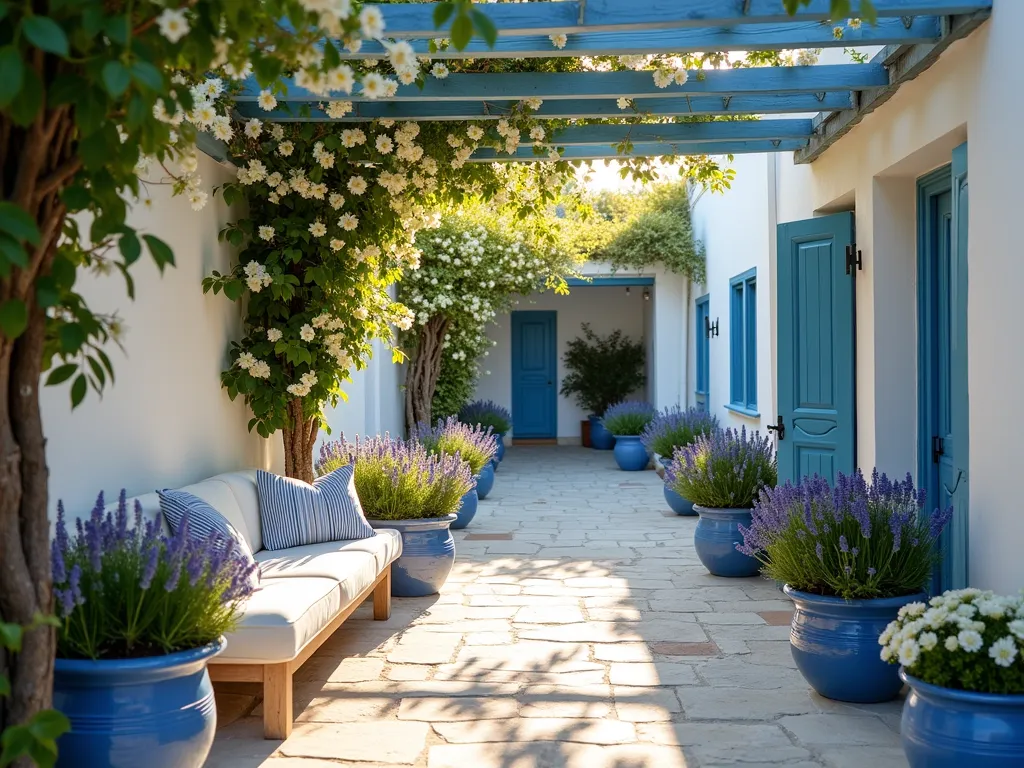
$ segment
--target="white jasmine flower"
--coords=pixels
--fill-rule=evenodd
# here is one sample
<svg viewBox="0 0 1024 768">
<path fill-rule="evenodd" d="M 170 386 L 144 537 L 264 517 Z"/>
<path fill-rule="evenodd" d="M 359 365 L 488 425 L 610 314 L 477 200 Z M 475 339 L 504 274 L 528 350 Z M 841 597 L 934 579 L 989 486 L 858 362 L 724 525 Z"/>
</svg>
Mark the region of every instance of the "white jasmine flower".
<svg viewBox="0 0 1024 768">
<path fill-rule="evenodd" d="M 266 241 L 269 241 L 273 239 L 275 235 L 275 230 L 273 226 L 263 225 L 258 228 L 258 234 L 260 238 Z"/>
<path fill-rule="evenodd" d="M 329 71 L 326 75 L 326 85 L 329 91 L 341 91 L 347 94 L 351 93 L 355 84 L 355 76 L 351 67 L 346 64 L 340 64 L 339 66 Z M 342 115 L 346 112 L 351 111 L 351 102 L 334 102 L 340 105 L 343 110 Z"/>
<path fill-rule="evenodd" d="M 212 121 L 213 134 L 216 138 L 222 141 L 228 141 L 233 137 L 234 132 L 229 119 L 226 115 L 219 115 Z"/>
<path fill-rule="evenodd" d="M 176 9 L 166 8 L 157 18 L 157 24 L 160 34 L 172 43 L 176 43 L 190 31 L 190 27 L 184 9 Z"/>
<path fill-rule="evenodd" d="M 269 365 L 267 362 L 260 360 L 256 360 L 249 369 L 248 374 L 254 378 L 261 379 L 268 379 L 272 373 Z"/>
<path fill-rule="evenodd" d="M 273 93 L 269 89 L 261 90 L 257 101 L 259 106 L 266 111 L 270 111 L 276 108 L 278 102 Z"/>
<path fill-rule="evenodd" d="M 989 655 L 999 667 L 1011 667 L 1018 654 L 1018 650 L 1014 638 L 1010 636 L 1006 636 L 993 643 L 989 649 Z"/>
<path fill-rule="evenodd" d="M 375 141 L 375 145 L 378 151 L 384 154 L 388 154 L 392 152 L 394 147 L 394 143 L 391 138 L 385 135 L 378 135 Z"/>
<path fill-rule="evenodd" d="M 341 250 L 344 246 L 345 242 L 339 239 L 335 238 L 330 241 L 330 246 L 331 250 L 336 252 Z"/>
<path fill-rule="evenodd" d="M 325 235 L 327 231 L 326 226 L 318 219 L 309 225 L 308 231 L 315 237 L 321 237 Z"/>
<path fill-rule="evenodd" d="M 932 649 L 938 644 L 938 636 L 933 632 L 923 632 L 918 639 L 921 649 L 927 651 Z"/>
<path fill-rule="evenodd" d="M 549 35 L 549 39 L 556 48 L 560 49 L 564 49 L 567 43 L 567 35 L 563 34 L 552 34 L 554 35 Z"/>
<path fill-rule="evenodd" d="M 248 370 L 256 362 L 256 358 L 250 352 L 242 352 L 235 361 L 238 367 L 244 370 Z"/>
<path fill-rule="evenodd" d="M 311 342 L 315 337 L 315 331 L 310 324 L 304 324 L 301 328 L 299 334 L 301 340 L 305 342 Z"/>
<path fill-rule="evenodd" d="M 545 138 L 545 133 L 544 128 L 538 125 L 533 127 L 530 132 L 530 138 L 535 141 L 540 142 Z"/>
<path fill-rule="evenodd" d="M 206 192 L 199 190 L 193 190 L 188 197 L 192 210 L 197 211 L 202 210 L 205 206 L 209 197 Z"/>
<path fill-rule="evenodd" d="M 683 85 L 687 82 L 688 78 L 688 71 L 684 68 L 677 68 L 673 74 L 673 80 L 676 85 Z"/>
<path fill-rule="evenodd" d="M 368 186 L 366 180 L 361 176 L 352 176 L 347 183 L 347 187 L 350 192 L 356 195 L 360 195 L 364 194 Z"/>
<path fill-rule="evenodd" d="M 958 641 L 960 645 L 965 651 L 973 653 L 981 649 L 983 645 L 983 640 L 980 634 L 974 630 L 961 630 L 957 636 Z"/>
<path fill-rule="evenodd" d="M 274 123 L 270 129 L 272 138 L 278 141 L 282 139 L 284 135 L 284 131 L 283 127 L 279 124 Z M 261 95 L 262 98 L 262 92 Z M 276 100 L 275 103 L 276 106 Z"/>
<path fill-rule="evenodd" d="M 524 99 L 523 102 L 526 106 L 533 110 L 539 109 L 543 104 L 543 100 L 539 98 L 535 97 L 529 97 L 531 98 Z"/>
<path fill-rule="evenodd" d="M 621 97 L 617 99 L 617 105 L 619 109 L 624 110 L 628 109 L 632 106 L 632 102 L 629 98 Z"/>
<path fill-rule="evenodd" d="M 653 74 L 653 81 L 656 87 L 661 88 L 666 88 L 672 81 L 673 73 L 664 69 L 656 69 Z"/>
<path fill-rule="evenodd" d="M 276 342 L 280 340 L 283 336 L 283 332 L 279 329 L 275 328 L 271 328 L 266 331 L 268 341 L 272 342 Z"/>
<path fill-rule="evenodd" d="M 245 125 L 245 134 L 250 138 L 254 139 L 259 137 L 263 130 L 261 121 L 255 118 L 254 118 L 247 121 Z"/>
<path fill-rule="evenodd" d="M 445 79 L 450 74 L 449 69 L 445 64 L 438 62 L 433 65 L 430 71 L 433 76 L 438 79 Z"/>
<path fill-rule="evenodd" d="M 377 72 L 371 72 L 364 76 L 362 82 L 362 91 L 365 96 L 370 99 L 376 99 L 385 95 L 386 89 L 386 85 L 385 78 Z"/>
<path fill-rule="evenodd" d="M 357 228 L 359 221 L 358 217 L 350 213 L 346 213 L 339 218 L 338 223 L 344 230 L 351 231 Z"/>
<path fill-rule="evenodd" d="M 341 194 L 337 193 L 331 193 L 329 199 L 329 203 L 334 210 L 338 210 L 344 205 L 345 199 Z"/>
<path fill-rule="evenodd" d="M 346 129 L 342 131 L 342 144 L 347 148 L 351 148 L 361 144 L 365 143 L 366 137 L 365 133 L 360 129 Z"/>
<path fill-rule="evenodd" d="M 404 40 L 384 45 L 387 51 L 389 60 L 396 71 L 415 69 L 417 66 L 416 56 L 413 48 L 410 43 Z"/>
<path fill-rule="evenodd" d="M 285 157 L 292 155 L 294 150 L 294 144 L 290 141 L 282 141 L 278 146 L 278 150 L 279 154 Z"/>
<path fill-rule="evenodd" d="M 470 139 L 474 141 L 478 141 L 482 138 L 484 134 L 484 130 L 480 126 L 476 125 L 471 125 L 467 130 L 467 135 Z"/>
<path fill-rule="evenodd" d="M 328 104 L 326 108 L 327 115 L 333 119 L 340 119 L 352 111 L 353 107 L 352 102 L 348 101 L 333 101 Z"/>
<path fill-rule="evenodd" d="M 369 39 L 376 39 L 381 37 L 384 33 L 385 25 L 383 16 L 379 8 L 372 6 L 364 6 L 360 12 L 359 17 L 360 27 L 363 37 Z"/>
</svg>

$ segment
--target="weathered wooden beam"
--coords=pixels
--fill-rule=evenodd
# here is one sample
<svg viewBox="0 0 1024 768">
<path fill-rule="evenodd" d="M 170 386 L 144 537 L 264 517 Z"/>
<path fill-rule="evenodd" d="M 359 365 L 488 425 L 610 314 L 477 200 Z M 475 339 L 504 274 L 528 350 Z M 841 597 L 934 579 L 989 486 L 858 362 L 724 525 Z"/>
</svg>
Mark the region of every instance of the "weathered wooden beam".
<svg viewBox="0 0 1024 768">
<path fill-rule="evenodd" d="M 835 65 L 694 70 L 684 85 L 671 84 L 664 88 L 657 88 L 649 71 L 554 73 L 539 72 L 519 73 L 454 74 L 444 79 L 428 78 L 422 89 L 418 85 L 399 86 L 396 96 L 388 101 L 489 100 L 612 98 L 646 98 L 663 96 L 712 95 L 726 96 L 813 93 L 859 90 L 886 85 L 889 81 L 886 70 L 881 64 L 845 64 Z M 315 103 L 331 101 L 286 81 L 286 101 Z M 259 87 L 251 78 L 235 99 L 239 103 L 258 99 Z M 335 96 L 334 100 L 369 101 L 361 92 L 346 96 Z"/>
<path fill-rule="evenodd" d="M 669 29 L 629 32 L 587 32 L 570 36 L 564 48 L 556 48 L 547 35 L 501 36 L 493 49 L 480 39 L 474 39 L 461 51 L 451 47 L 431 53 L 428 40 L 410 40 L 416 54 L 437 59 L 483 58 L 515 58 L 644 55 L 649 54 L 679 54 L 733 50 L 772 50 L 927 43 L 938 41 L 941 31 L 940 18 L 934 16 L 914 17 L 908 26 L 899 18 L 881 18 L 876 25 L 863 24 L 859 29 L 846 28 L 841 39 L 834 36 L 832 26 L 814 22 L 782 24 L 747 24 L 726 28 Z M 341 52 L 342 59 L 384 59 L 388 53 L 381 42 L 365 41 L 358 53 Z"/>
<path fill-rule="evenodd" d="M 806 94 L 738 96 L 727 99 L 715 96 L 647 98 L 634 100 L 634 109 L 621 109 L 614 99 L 563 99 L 546 101 L 533 115 L 543 119 L 626 118 L 640 115 L 656 117 L 673 117 L 689 115 L 744 115 L 814 113 L 819 110 L 842 110 L 853 106 L 853 95 L 849 90 L 822 94 Z M 506 100 L 490 101 L 382 102 L 354 102 L 354 112 L 341 119 L 332 119 L 316 104 L 281 101 L 277 109 L 267 112 L 251 101 L 236 104 L 235 109 L 240 116 L 280 122 L 364 122 L 382 118 L 423 121 L 453 121 L 498 119 L 509 115 L 520 102 Z M 301 115 L 299 109 L 304 106 L 309 108 L 309 115 Z"/>
<path fill-rule="evenodd" d="M 814 134 L 807 147 L 797 152 L 795 158 L 796 163 L 810 163 L 856 126 L 866 116 L 892 98 L 901 85 L 915 78 L 931 66 L 952 43 L 970 34 L 991 15 L 987 10 L 964 16 L 953 17 L 945 23 L 941 40 L 935 44 L 913 46 L 901 51 L 896 47 L 888 47 L 876 54 L 872 63 L 888 61 L 893 62 L 887 67 L 888 83 L 879 87 L 865 90 L 855 94 L 855 106 L 838 112 L 822 113 L 815 120 Z"/>
<path fill-rule="evenodd" d="M 613 159 L 623 157 L 662 157 L 709 154 L 714 155 L 784 152 L 794 151 L 806 145 L 806 140 L 789 139 L 780 141 L 763 141 L 642 143 L 633 145 L 630 151 L 619 153 L 614 146 L 578 146 L 566 147 L 560 156 L 564 160 L 576 160 Z M 535 154 L 532 147 L 521 147 L 512 155 L 490 149 L 478 149 L 471 158 L 469 162 L 515 162 L 544 161 L 548 159 L 547 153 Z"/>
<path fill-rule="evenodd" d="M 828 21 L 831 14 L 830 0 L 815 0 L 799 7 L 793 17 L 786 13 L 781 0 L 674 0 L 588 0 L 585 4 L 577 0 L 565 2 L 478 3 L 476 9 L 486 14 L 499 29 L 500 36 L 639 30 L 675 28 L 700 28 L 729 27 L 739 24 L 774 24 L 805 21 Z M 426 38 L 438 36 L 432 15 L 437 4 L 421 2 L 378 5 L 384 15 L 387 38 Z M 879 18 L 964 14 L 991 9 L 992 0 L 872 0 Z M 860 3 L 854 0 L 852 16 L 858 15 Z"/>
</svg>

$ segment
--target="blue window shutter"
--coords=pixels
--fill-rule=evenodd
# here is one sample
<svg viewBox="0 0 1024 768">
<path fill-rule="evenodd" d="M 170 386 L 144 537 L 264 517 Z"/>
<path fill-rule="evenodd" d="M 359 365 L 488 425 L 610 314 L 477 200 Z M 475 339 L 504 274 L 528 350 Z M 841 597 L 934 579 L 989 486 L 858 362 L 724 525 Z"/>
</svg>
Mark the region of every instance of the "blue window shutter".
<svg viewBox="0 0 1024 768">
<path fill-rule="evenodd" d="M 709 295 L 705 295 L 695 300 L 695 348 L 696 356 L 695 367 L 696 371 L 695 390 L 697 404 L 706 407 L 709 393 L 709 341 L 707 333 L 707 328 L 709 317 Z"/>
<path fill-rule="evenodd" d="M 744 345 L 746 382 L 745 402 L 747 408 L 753 411 L 757 410 L 757 369 L 756 322 L 757 316 L 756 305 L 756 278 L 751 278 L 745 282 L 745 338 Z"/>
<path fill-rule="evenodd" d="M 731 285 L 730 298 L 730 403 L 736 405 L 744 405 L 744 334 L 743 311 L 743 283 L 739 282 Z"/>
<path fill-rule="evenodd" d="M 757 399 L 756 392 L 757 366 L 756 343 L 756 268 L 731 278 L 730 284 L 730 405 L 752 412 L 756 411 Z"/>
</svg>

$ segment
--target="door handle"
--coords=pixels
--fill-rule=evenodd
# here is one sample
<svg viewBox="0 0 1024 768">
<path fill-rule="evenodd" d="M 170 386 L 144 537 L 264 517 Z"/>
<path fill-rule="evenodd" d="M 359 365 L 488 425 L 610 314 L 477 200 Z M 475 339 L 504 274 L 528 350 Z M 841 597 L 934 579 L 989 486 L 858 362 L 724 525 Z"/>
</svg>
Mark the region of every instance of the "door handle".
<svg viewBox="0 0 1024 768">
<path fill-rule="evenodd" d="M 778 420 L 778 424 L 776 425 L 769 424 L 766 430 L 776 432 L 779 440 L 784 440 L 785 432 L 785 426 L 783 417 L 780 413 Z"/>
</svg>

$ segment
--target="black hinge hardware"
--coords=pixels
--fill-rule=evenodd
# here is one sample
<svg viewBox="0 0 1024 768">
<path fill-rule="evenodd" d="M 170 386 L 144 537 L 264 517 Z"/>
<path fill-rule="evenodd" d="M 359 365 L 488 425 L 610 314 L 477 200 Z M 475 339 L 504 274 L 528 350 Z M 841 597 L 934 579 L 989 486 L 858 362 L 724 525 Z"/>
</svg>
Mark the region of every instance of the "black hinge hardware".
<svg viewBox="0 0 1024 768">
<path fill-rule="evenodd" d="M 945 455 L 944 446 L 944 439 L 935 435 L 932 439 L 932 449 L 933 463 L 939 463 L 939 457 Z"/>
<path fill-rule="evenodd" d="M 786 428 L 785 427 L 783 416 L 780 413 L 777 425 L 767 425 L 767 430 L 776 432 L 779 440 L 784 440 Z"/>
<path fill-rule="evenodd" d="M 847 244 L 845 252 L 846 261 L 845 262 L 847 275 L 851 274 L 855 265 L 858 271 L 862 269 L 862 252 L 856 248 L 856 244 Z"/>
<path fill-rule="evenodd" d="M 707 338 L 717 337 L 719 334 L 719 322 L 717 317 L 713 324 L 706 315 L 705 320 L 705 333 Z"/>
</svg>

